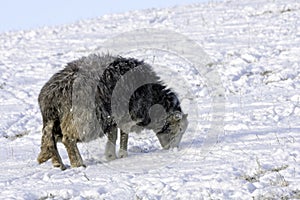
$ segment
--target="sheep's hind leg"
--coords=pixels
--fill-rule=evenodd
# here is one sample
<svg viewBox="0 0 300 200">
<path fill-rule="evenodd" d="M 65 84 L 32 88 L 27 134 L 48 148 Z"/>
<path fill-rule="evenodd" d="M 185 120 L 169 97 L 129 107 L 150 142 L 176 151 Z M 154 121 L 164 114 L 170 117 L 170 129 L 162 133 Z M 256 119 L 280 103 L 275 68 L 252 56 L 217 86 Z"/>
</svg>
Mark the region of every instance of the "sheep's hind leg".
<svg viewBox="0 0 300 200">
<path fill-rule="evenodd" d="M 76 139 L 70 138 L 64 135 L 62 141 L 67 150 L 68 155 L 70 160 L 71 167 L 82 167 L 80 166 L 86 167 L 83 163 L 83 161 L 77 146 L 77 142 Z"/>
<path fill-rule="evenodd" d="M 61 158 L 58 152 L 57 145 L 58 138 L 53 138 L 55 139 L 54 148 L 55 150 L 53 155 L 51 159 L 52 161 L 52 165 L 55 167 L 61 168 L 61 170 L 65 170 L 66 168 L 66 167 L 63 163 Z"/>
<path fill-rule="evenodd" d="M 41 151 L 39 155 L 37 161 L 38 159 L 39 164 L 43 163 L 52 158 L 52 162 L 54 167 L 59 167 L 63 170 L 66 169 L 62 161 L 57 149 L 56 142 L 57 142 L 54 136 L 53 130 L 54 126 L 54 121 L 50 121 L 44 126 L 43 130 L 43 134 L 41 144 Z"/>
<path fill-rule="evenodd" d="M 117 126 L 113 126 L 109 132 L 107 134 L 108 140 L 106 144 L 105 152 L 105 156 L 107 161 L 115 160 L 117 158 L 116 155 L 116 148 L 117 132 Z"/>
<path fill-rule="evenodd" d="M 121 129 L 120 143 L 119 156 L 120 158 L 124 158 L 128 156 L 127 148 L 128 144 L 128 134 L 124 132 Z"/>
</svg>

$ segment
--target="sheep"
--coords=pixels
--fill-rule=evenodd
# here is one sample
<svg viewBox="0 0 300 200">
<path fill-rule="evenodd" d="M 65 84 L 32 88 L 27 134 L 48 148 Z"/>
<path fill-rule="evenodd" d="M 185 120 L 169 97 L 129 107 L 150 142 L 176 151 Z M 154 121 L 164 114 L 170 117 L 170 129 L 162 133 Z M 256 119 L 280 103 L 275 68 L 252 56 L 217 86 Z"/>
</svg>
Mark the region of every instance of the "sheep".
<svg viewBox="0 0 300 200">
<path fill-rule="evenodd" d="M 181 138 L 188 126 L 187 115 L 183 113 L 177 95 L 162 82 L 158 76 L 148 64 L 133 58 L 125 58 L 118 56 L 93 54 L 68 63 L 65 68 L 53 75 L 50 79 L 41 89 L 38 99 L 43 121 L 42 137 L 41 142 L 41 151 L 38 156 L 38 160 L 39 164 L 45 162 L 51 158 L 54 167 L 59 167 L 63 170 L 66 169 L 59 154 L 57 147 L 57 142 L 61 141 L 64 145 L 67 151 L 70 161 L 71 167 L 76 167 L 85 166 L 77 146 L 77 142 L 88 142 L 96 138 L 103 137 L 105 134 L 108 138 L 105 149 L 105 156 L 107 160 L 113 160 L 117 158 L 115 149 L 117 137 L 117 130 L 120 129 L 120 144 L 119 157 L 127 157 L 127 153 L 128 133 L 132 131 L 139 132 L 144 129 L 150 129 L 154 131 L 162 147 L 165 149 L 176 147 L 179 145 Z"/>
</svg>

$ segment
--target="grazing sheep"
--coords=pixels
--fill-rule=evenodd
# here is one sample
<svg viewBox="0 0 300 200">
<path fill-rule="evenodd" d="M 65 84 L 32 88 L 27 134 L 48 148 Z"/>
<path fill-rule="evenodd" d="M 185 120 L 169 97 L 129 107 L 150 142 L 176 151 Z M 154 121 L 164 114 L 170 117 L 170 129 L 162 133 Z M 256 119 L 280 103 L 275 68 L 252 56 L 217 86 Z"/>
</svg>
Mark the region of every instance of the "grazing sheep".
<svg viewBox="0 0 300 200">
<path fill-rule="evenodd" d="M 45 162 L 51 158 L 54 167 L 66 168 L 62 161 L 57 149 L 57 142 L 61 140 L 67 150 L 70 161 L 72 167 L 76 167 L 85 166 L 77 146 L 77 142 L 88 142 L 105 134 L 108 138 L 105 151 L 106 160 L 112 160 L 116 158 L 116 154 L 115 149 L 117 137 L 117 128 L 121 129 L 120 149 L 119 154 L 120 157 L 127 157 L 128 132 L 133 131 L 138 132 L 145 128 L 153 130 L 156 134 L 162 147 L 166 149 L 177 147 L 188 124 L 187 119 L 187 115 L 182 112 L 179 101 L 176 95 L 161 82 L 150 66 L 141 61 L 131 58 L 116 57 L 109 55 L 98 55 L 94 54 L 67 64 L 65 68 L 52 76 L 48 82 L 42 88 L 38 99 L 43 120 L 43 131 L 41 143 L 41 151 L 38 157 L 38 162 L 41 163 Z"/>
</svg>

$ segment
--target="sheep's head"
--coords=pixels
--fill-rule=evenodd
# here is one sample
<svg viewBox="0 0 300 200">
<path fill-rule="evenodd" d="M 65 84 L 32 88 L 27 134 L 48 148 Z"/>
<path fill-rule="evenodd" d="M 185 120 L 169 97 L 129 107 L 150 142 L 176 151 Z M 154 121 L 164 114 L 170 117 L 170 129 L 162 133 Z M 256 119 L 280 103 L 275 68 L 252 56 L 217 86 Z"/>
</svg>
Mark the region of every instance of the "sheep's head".
<svg viewBox="0 0 300 200">
<path fill-rule="evenodd" d="M 156 134 L 162 147 L 165 149 L 174 148 L 178 147 L 182 137 L 187 128 L 188 125 L 187 114 L 183 114 L 183 113 L 179 111 L 175 111 L 175 112 L 170 113 L 166 118 L 163 128 Z"/>
</svg>

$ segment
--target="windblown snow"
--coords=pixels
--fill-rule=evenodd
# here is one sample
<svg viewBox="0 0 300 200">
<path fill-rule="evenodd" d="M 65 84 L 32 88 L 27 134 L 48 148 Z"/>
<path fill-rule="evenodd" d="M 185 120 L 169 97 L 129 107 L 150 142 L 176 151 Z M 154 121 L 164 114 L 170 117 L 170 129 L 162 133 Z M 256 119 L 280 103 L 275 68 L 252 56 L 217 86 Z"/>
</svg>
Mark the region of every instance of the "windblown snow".
<svg viewBox="0 0 300 200">
<path fill-rule="evenodd" d="M 46 27 L 28 31 L 8 32 L 0 34 L 0 113 L 2 117 L 0 125 L 0 160 L 2 164 L 0 171 L 0 199 L 178 199 L 300 199 L 300 16 L 300 2 L 296 0 L 234 0 L 217 3 L 198 4 L 162 9 L 153 9 L 110 15 L 57 27 Z M 183 138 L 179 149 L 166 151 L 161 148 L 154 133 L 146 131 L 140 134 L 131 133 L 129 141 L 129 157 L 108 162 L 103 158 L 106 138 L 98 139 L 89 143 L 78 144 L 87 168 L 69 168 L 64 171 L 52 167 L 51 162 L 39 165 L 36 160 L 40 146 L 42 122 L 37 100 L 41 88 L 53 74 L 64 67 L 66 63 L 99 51 L 103 42 L 123 33 L 140 28 L 153 28 L 173 31 L 185 36 L 200 45 L 213 62 L 209 66 L 219 75 L 225 94 L 224 124 L 215 141 L 205 146 L 205 140 L 211 138 L 208 134 L 212 123 L 212 92 L 203 78 L 195 69 L 192 64 L 178 54 L 157 49 L 133 50 L 124 55 L 143 59 L 154 67 L 165 81 L 177 92 L 183 103 L 183 111 L 189 114 L 189 126 Z M 59 144 L 58 148 L 65 164 L 69 165 L 68 157 L 63 145 Z"/>
</svg>

